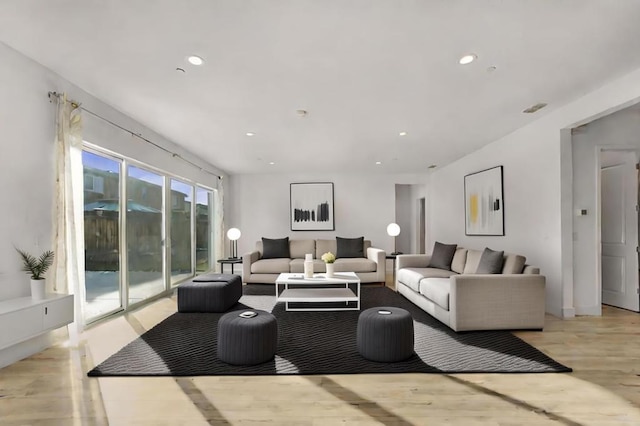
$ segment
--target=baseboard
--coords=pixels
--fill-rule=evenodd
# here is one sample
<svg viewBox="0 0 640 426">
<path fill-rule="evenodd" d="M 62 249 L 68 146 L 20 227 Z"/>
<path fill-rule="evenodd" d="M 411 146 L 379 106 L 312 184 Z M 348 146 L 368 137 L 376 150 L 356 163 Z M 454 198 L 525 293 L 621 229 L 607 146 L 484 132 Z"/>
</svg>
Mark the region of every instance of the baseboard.
<svg viewBox="0 0 640 426">
<path fill-rule="evenodd" d="M 575 315 L 594 316 L 601 316 L 602 314 L 602 310 L 601 305 L 597 305 L 593 306 L 581 307 L 576 307 L 575 310 Z"/>
<path fill-rule="evenodd" d="M 572 318 L 576 316 L 576 313 L 575 308 L 571 307 L 569 308 L 562 308 L 562 318 Z"/>
</svg>

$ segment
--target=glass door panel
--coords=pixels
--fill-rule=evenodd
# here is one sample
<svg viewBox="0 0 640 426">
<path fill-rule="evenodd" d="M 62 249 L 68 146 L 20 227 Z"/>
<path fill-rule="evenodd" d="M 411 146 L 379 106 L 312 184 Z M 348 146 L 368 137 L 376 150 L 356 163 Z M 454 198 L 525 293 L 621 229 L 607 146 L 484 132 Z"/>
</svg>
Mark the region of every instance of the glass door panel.
<svg viewBox="0 0 640 426">
<path fill-rule="evenodd" d="M 213 209 L 213 195 L 212 191 L 197 187 L 196 192 L 196 272 L 199 273 L 205 272 L 211 269 L 211 260 L 212 256 L 211 249 L 212 245 L 211 230 L 211 220 Z"/>
<path fill-rule="evenodd" d="M 127 170 L 127 208 L 126 225 L 128 284 L 128 299 L 130 304 L 137 303 L 160 293 L 165 289 L 163 274 L 164 259 L 163 250 L 164 233 L 163 229 L 163 205 L 164 179 L 162 175 L 134 166 L 129 166 Z"/>
<path fill-rule="evenodd" d="M 171 220 L 170 224 L 171 246 L 171 284 L 173 285 L 193 275 L 192 256 L 192 216 L 191 212 L 193 204 L 193 186 L 174 179 L 170 180 L 171 192 Z"/>
<path fill-rule="evenodd" d="M 84 229 L 85 261 L 85 288 L 86 292 L 85 311 L 87 322 L 115 311 L 122 309 L 122 296 L 120 278 L 120 189 L 121 161 L 115 160 L 83 150 L 82 156 L 84 180 Z"/>
</svg>

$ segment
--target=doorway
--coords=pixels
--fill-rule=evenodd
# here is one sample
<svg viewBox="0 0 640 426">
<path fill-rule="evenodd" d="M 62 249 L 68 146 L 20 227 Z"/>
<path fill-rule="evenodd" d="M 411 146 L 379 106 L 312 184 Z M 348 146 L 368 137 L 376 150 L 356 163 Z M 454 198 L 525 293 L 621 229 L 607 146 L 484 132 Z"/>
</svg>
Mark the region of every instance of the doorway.
<svg viewBox="0 0 640 426">
<path fill-rule="evenodd" d="M 640 308 L 638 246 L 639 237 L 638 214 L 639 207 L 638 186 L 638 155 L 635 150 L 625 149 L 602 149 L 599 154 L 600 202 L 600 279 L 602 303 L 613 306 L 638 312 Z"/>
</svg>

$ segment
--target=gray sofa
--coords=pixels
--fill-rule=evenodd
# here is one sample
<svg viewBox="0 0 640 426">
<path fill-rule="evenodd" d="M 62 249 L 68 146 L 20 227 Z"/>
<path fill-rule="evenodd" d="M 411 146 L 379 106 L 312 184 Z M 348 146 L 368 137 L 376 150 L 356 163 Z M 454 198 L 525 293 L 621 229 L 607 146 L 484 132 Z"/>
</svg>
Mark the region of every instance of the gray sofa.
<svg viewBox="0 0 640 426">
<path fill-rule="evenodd" d="M 304 273 L 304 262 L 305 254 L 313 253 L 314 273 L 326 272 L 325 263 L 320 259 L 323 254 L 327 252 L 337 253 L 337 243 L 335 239 L 301 239 L 299 240 L 289 240 L 290 258 L 276 258 L 262 259 L 263 245 L 262 241 L 257 241 L 255 250 L 243 255 L 243 283 L 274 283 L 278 275 L 285 272 L 298 273 Z M 383 250 L 371 247 L 371 241 L 364 240 L 364 253 L 366 257 L 358 258 L 337 258 L 335 262 L 335 272 L 355 272 L 363 283 L 384 283 L 385 279 L 386 254 Z"/>
<path fill-rule="evenodd" d="M 396 290 L 419 307 L 455 331 L 511 329 L 543 329 L 545 312 L 545 277 L 539 274 L 539 269 L 525 264 L 525 257 L 514 254 L 504 253 L 501 273 L 493 274 L 476 274 L 483 251 L 458 247 L 455 251 L 451 264 L 451 270 L 430 267 L 431 255 L 398 255 L 396 261 Z"/>
</svg>

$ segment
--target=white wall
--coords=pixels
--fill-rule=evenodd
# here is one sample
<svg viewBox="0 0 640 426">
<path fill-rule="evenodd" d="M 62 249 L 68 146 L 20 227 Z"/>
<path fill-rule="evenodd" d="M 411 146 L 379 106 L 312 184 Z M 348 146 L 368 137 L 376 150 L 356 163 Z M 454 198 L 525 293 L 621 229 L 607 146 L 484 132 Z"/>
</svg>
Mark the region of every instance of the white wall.
<svg viewBox="0 0 640 426">
<path fill-rule="evenodd" d="M 49 91 L 66 92 L 70 98 L 82 103 L 82 106 L 190 159 L 196 158 L 177 146 L 108 106 L 49 70 L 0 42 L 0 97 L 3 101 L 0 105 L 0 144 L 2 151 L 0 158 L 0 176 L 3 188 L 2 207 L 0 211 L 0 300 L 29 295 L 28 275 L 20 271 L 20 262 L 14 249 L 14 245 L 33 252 L 40 252 L 51 248 L 52 216 L 52 196 L 54 181 L 54 162 L 55 104 L 50 102 L 47 96 Z M 218 186 L 217 179 L 128 134 L 83 112 L 85 139 L 139 159 L 151 165 L 186 178 L 198 181 L 212 187 Z M 209 170 L 220 173 L 212 165 L 202 164 Z"/>
<path fill-rule="evenodd" d="M 561 137 L 562 130 L 586 123 L 631 103 L 640 96 L 640 68 L 563 107 L 550 111 L 538 120 L 433 173 L 430 177 L 428 211 L 428 247 L 435 241 L 458 244 L 462 246 L 481 249 L 486 247 L 524 254 L 528 263 L 539 266 L 547 279 L 547 311 L 558 316 L 570 316 L 574 306 L 572 272 L 573 262 L 571 234 L 572 220 L 571 204 L 561 203 L 562 197 L 572 197 L 571 190 L 560 180 L 572 167 L 570 156 L 561 155 L 561 151 L 567 149 L 562 145 L 570 142 L 570 138 Z M 505 237 L 473 237 L 464 235 L 464 212 L 463 181 L 464 175 L 498 165 L 504 165 Z M 593 262 L 591 257 L 582 262 Z M 563 226 L 570 231 L 563 233 Z"/>
<path fill-rule="evenodd" d="M 395 222 L 400 226 L 401 231 L 397 238 L 397 251 L 404 253 L 412 253 L 412 237 L 414 233 L 414 223 L 411 219 L 414 205 L 411 194 L 412 185 L 398 184 L 396 188 Z"/>
<path fill-rule="evenodd" d="M 225 223 L 225 228 L 237 227 L 241 230 L 242 236 L 238 243 L 239 254 L 255 250 L 255 243 L 263 237 L 276 238 L 288 236 L 293 239 L 313 238 L 358 237 L 362 236 L 371 241 L 374 246 L 383 249 L 389 253 L 393 250 L 393 239 L 386 234 L 386 226 L 395 220 L 395 184 L 406 184 L 421 183 L 425 180 L 422 175 L 347 174 L 326 174 L 272 174 L 236 175 L 231 177 L 231 182 L 225 193 L 228 200 Z M 334 182 L 335 231 L 291 231 L 289 219 L 289 196 L 290 184 L 301 182 Z"/>
<path fill-rule="evenodd" d="M 598 272 L 597 265 L 599 252 L 598 247 L 600 230 L 596 215 L 598 201 L 596 184 L 597 176 L 597 155 L 600 147 L 617 148 L 631 148 L 640 151 L 640 108 L 636 107 L 632 109 L 625 109 L 594 121 L 574 131 L 572 144 L 573 160 L 573 210 L 587 209 L 587 216 L 574 216 L 574 244 L 573 248 L 574 260 L 574 278 L 575 282 L 574 297 L 576 314 L 600 314 L 600 287 L 598 283 Z"/>
</svg>

